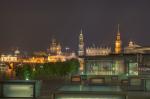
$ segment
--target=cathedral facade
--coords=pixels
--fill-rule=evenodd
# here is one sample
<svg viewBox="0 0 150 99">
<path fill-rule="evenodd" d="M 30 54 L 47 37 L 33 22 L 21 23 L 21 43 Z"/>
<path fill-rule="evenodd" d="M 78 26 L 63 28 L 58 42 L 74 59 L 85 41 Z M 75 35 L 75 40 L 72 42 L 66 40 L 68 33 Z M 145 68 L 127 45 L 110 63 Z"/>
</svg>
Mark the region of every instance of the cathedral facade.
<svg viewBox="0 0 150 99">
<path fill-rule="evenodd" d="M 49 48 L 48 50 L 48 54 L 53 55 L 61 55 L 62 54 L 60 42 L 59 44 L 56 40 L 56 39 L 53 38 Z"/>
<path fill-rule="evenodd" d="M 103 55 L 101 56 L 105 55 L 109 55 L 111 52 L 111 48 L 109 47 L 87 47 L 86 50 L 86 56 L 92 56 Z"/>
</svg>

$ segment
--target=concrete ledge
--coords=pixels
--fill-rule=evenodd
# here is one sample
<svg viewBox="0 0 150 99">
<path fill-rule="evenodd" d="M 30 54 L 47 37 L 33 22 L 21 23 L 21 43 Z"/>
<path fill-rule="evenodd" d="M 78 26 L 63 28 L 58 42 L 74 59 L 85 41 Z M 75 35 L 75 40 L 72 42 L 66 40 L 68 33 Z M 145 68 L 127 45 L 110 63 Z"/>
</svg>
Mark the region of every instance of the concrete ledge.
<svg viewBox="0 0 150 99">
<path fill-rule="evenodd" d="M 30 80 L 29 81 L 25 80 L 9 80 L 5 81 L 1 81 L 0 83 L 1 89 L 0 93 L 0 97 L 5 98 L 35 98 L 39 96 L 40 94 L 40 89 L 41 83 L 40 81 Z"/>
<path fill-rule="evenodd" d="M 104 85 L 105 83 L 105 78 L 97 77 L 99 78 L 90 78 L 89 81 L 89 85 Z"/>
</svg>

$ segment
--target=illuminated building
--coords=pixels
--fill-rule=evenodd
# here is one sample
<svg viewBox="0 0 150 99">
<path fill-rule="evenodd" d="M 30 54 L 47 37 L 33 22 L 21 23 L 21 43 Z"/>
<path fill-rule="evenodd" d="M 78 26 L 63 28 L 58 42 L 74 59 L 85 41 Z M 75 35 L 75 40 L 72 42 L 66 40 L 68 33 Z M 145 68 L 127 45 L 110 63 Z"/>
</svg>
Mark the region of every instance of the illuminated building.
<svg viewBox="0 0 150 99">
<path fill-rule="evenodd" d="M 89 56 L 85 57 L 85 73 L 88 75 L 120 75 L 125 73 L 125 67 L 124 60 L 123 56 L 122 58 L 117 58 L 119 56 L 115 55 L 109 55 L 105 56 Z M 116 57 L 116 58 L 112 58 L 115 57 Z"/>
<path fill-rule="evenodd" d="M 63 55 L 62 54 L 61 47 L 60 43 L 56 42 L 56 39 L 53 38 L 51 44 L 50 43 L 50 48 L 47 50 L 49 51 L 47 60 L 49 61 L 47 62 L 54 62 L 61 61 L 65 61 L 65 59 Z"/>
<path fill-rule="evenodd" d="M 39 52 L 34 52 L 33 55 L 36 56 L 47 56 L 47 53 L 43 51 L 37 51 Z"/>
<path fill-rule="evenodd" d="M 7 64 L 1 63 L 0 64 L 0 72 L 6 72 L 6 71 L 8 68 L 9 67 L 5 65 Z"/>
<path fill-rule="evenodd" d="M 21 55 L 20 54 L 20 50 L 19 52 L 18 47 L 14 52 L 15 56 Z"/>
<path fill-rule="evenodd" d="M 150 58 L 150 54 L 119 54 L 109 54 L 111 55 L 103 56 L 86 56 L 82 57 L 84 58 L 85 65 L 84 66 L 84 74 L 89 75 L 122 75 L 133 76 L 137 76 L 141 75 L 150 74 L 150 64 L 149 60 Z M 141 56 L 143 57 L 140 57 Z"/>
<path fill-rule="evenodd" d="M 48 50 L 49 54 L 52 55 L 61 55 L 62 54 L 61 47 L 60 43 L 56 42 L 56 39 L 53 38 L 51 44 L 50 43 L 50 48 Z"/>
<path fill-rule="evenodd" d="M 82 29 L 81 29 L 79 37 L 79 43 L 78 48 L 79 46 L 78 54 L 79 56 L 83 56 L 84 54 L 84 40 L 83 36 Z"/>
<path fill-rule="evenodd" d="M 79 35 L 79 39 L 78 52 L 78 56 L 84 56 L 85 52 L 84 51 L 84 39 L 82 29 L 81 30 Z M 78 58 L 80 66 L 79 71 L 81 73 L 83 73 L 84 65 L 84 59 L 82 58 Z"/>
<path fill-rule="evenodd" d="M 124 48 L 124 53 L 150 53 L 150 47 L 143 47 L 137 44 L 132 41 L 130 41 L 127 47 Z"/>
<path fill-rule="evenodd" d="M 18 62 L 20 56 L 20 52 L 17 48 L 13 53 L 14 54 L 2 54 L 1 56 L 1 60 L 0 58 L 1 62 Z"/>
<path fill-rule="evenodd" d="M 86 49 L 86 56 L 91 56 L 104 55 L 109 55 L 111 52 L 111 48 L 107 47 L 89 47 L 87 48 Z"/>
<path fill-rule="evenodd" d="M 62 62 L 66 61 L 66 60 L 65 56 L 61 55 L 51 55 L 53 56 L 48 56 L 48 62 L 58 62 L 58 61 Z"/>
<path fill-rule="evenodd" d="M 118 30 L 116 39 L 115 44 L 115 53 L 117 54 L 121 53 L 121 49 L 122 51 L 121 46 L 122 45 L 121 42 L 120 34 L 119 27 L 119 23 L 118 26 Z"/>
<path fill-rule="evenodd" d="M 18 59 L 17 56 L 11 55 L 1 55 L 1 62 L 17 62 Z"/>
<path fill-rule="evenodd" d="M 61 55 L 57 54 L 59 55 L 48 55 L 48 57 L 47 61 L 50 62 L 59 62 L 57 61 L 62 62 L 63 62 L 67 60 L 74 59 L 72 58 L 77 58 L 75 54 L 76 53 L 69 53 L 65 54 L 67 53 L 62 53 Z"/>
<path fill-rule="evenodd" d="M 65 49 L 68 51 L 65 53 L 63 53 L 62 50 L 60 43 L 56 42 L 55 38 L 54 40 L 53 38 L 52 41 L 50 45 L 50 48 L 48 50 L 48 56 L 47 61 L 50 62 L 59 62 L 57 61 L 63 62 L 67 60 L 69 60 L 73 58 L 76 58 L 76 55 L 73 53 L 68 53 L 69 48 Z"/>
<path fill-rule="evenodd" d="M 82 58 L 78 58 L 80 66 L 79 71 L 82 75 L 84 71 L 84 59 Z"/>
<path fill-rule="evenodd" d="M 23 58 L 23 63 L 44 63 L 45 62 L 45 58 L 43 57 L 30 57 L 32 58 L 24 59 Z"/>
</svg>

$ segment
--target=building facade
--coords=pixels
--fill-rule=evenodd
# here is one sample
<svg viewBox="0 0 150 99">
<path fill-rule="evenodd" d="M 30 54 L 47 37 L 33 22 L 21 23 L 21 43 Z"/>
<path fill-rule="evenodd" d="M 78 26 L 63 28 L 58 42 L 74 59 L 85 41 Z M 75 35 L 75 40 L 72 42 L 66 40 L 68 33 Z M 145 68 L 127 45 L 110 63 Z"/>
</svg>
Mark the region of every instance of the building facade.
<svg viewBox="0 0 150 99">
<path fill-rule="evenodd" d="M 111 48 L 109 47 L 87 47 L 86 50 L 86 56 L 95 56 L 102 55 L 103 56 L 111 54 Z"/>
<path fill-rule="evenodd" d="M 150 53 L 150 47 L 143 47 L 137 44 L 132 41 L 130 41 L 127 47 L 124 48 L 124 53 L 128 53 L 126 54 L 133 53 Z"/>
<path fill-rule="evenodd" d="M 48 49 L 48 54 L 51 55 L 61 55 L 62 53 L 60 42 L 59 44 L 56 40 L 56 39 L 53 38 L 49 48 Z"/>
<path fill-rule="evenodd" d="M 63 62 L 67 60 L 69 60 L 73 58 L 77 58 L 76 57 L 75 53 L 73 53 L 69 52 L 69 51 L 65 53 L 63 51 L 62 53 L 62 48 L 59 42 L 58 42 L 54 39 L 52 39 L 52 41 L 48 50 L 48 53 L 47 62 L 59 62 L 57 61 L 62 62 Z M 70 50 L 68 48 L 65 50 Z"/>
<path fill-rule="evenodd" d="M 18 61 L 18 57 L 14 55 L 1 55 L 1 62 L 17 62 Z"/>
<path fill-rule="evenodd" d="M 145 73 L 149 73 L 150 75 L 149 71 L 150 73 L 150 64 L 149 60 L 150 58 L 150 54 L 110 54 L 112 55 L 104 56 L 85 56 L 84 59 L 84 74 L 89 75 L 119 75 L 136 76 L 141 75 Z"/>
<path fill-rule="evenodd" d="M 6 71 L 8 68 L 9 67 L 5 65 L 7 64 L 1 63 L 0 64 L 0 73 L 6 72 Z"/>
</svg>

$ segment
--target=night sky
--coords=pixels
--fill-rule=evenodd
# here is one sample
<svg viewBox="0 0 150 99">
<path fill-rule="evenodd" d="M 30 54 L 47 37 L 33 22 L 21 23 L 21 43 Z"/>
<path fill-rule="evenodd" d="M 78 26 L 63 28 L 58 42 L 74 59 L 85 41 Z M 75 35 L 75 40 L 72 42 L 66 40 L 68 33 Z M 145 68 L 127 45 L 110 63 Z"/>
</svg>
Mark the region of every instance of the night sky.
<svg viewBox="0 0 150 99">
<path fill-rule="evenodd" d="M 109 46 L 113 47 L 114 45 L 115 36 L 117 31 L 117 25 L 119 22 L 120 26 L 121 38 L 124 46 L 126 46 L 128 41 L 132 40 L 143 46 L 149 46 L 150 44 L 150 0 L 0 0 L 0 51 L 7 50 L 17 47 L 23 50 L 30 51 L 28 52 L 43 50 L 47 49 L 51 41 L 52 37 L 54 37 L 61 43 L 63 47 L 69 46 L 71 49 L 76 51 L 78 47 L 78 36 L 81 28 L 82 28 L 84 36 L 86 46 L 90 46 L 94 44 L 98 46 Z"/>
</svg>

